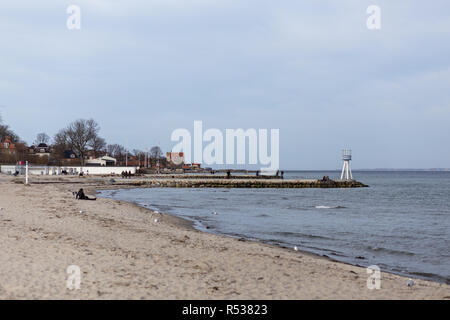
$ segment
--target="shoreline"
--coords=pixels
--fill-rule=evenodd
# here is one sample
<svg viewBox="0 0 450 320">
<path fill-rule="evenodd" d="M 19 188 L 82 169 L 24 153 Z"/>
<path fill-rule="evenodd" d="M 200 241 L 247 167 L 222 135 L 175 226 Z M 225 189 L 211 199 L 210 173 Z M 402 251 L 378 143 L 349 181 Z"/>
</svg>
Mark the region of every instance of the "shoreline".
<svg viewBox="0 0 450 320">
<path fill-rule="evenodd" d="M 153 211 L 128 202 L 100 197 L 97 201 L 76 201 L 71 193 L 82 185 L 89 194 L 102 189 L 116 189 L 111 185 L 91 179 L 73 179 L 59 183 L 35 184 L 35 177 L 27 187 L 17 179 L 1 175 L 0 180 L 0 248 L 3 252 L 0 256 L 0 299 L 247 299 L 450 299 L 450 285 L 418 279 L 413 287 L 405 286 L 408 278 L 381 271 L 381 290 L 368 290 L 367 285 L 368 275 L 365 268 L 347 264 L 313 254 L 257 241 L 244 241 L 225 235 L 206 233 L 189 226 L 188 220 L 168 214 L 148 214 Z M 82 277 L 80 290 L 69 290 L 66 286 L 67 275 L 66 268 L 70 265 L 79 265 Z"/>
<path fill-rule="evenodd" d="M 273 244 L 266 242 L 262 239 L 252 238 L 247 237 L 216 232 L 210 232 L 202 230 L 195 228 L 195 223 L 200 221 L 195 221 L 182 217 L 173 214 L 161 212 L 158 211 L 159 214 L 168 218 L 173 225 L 178 227 L 185 228 L 189 231 L 193 231 L 212 235 L 220 237 L 224 237 L 241 241 L 248 242 L 252 242 L 271 247 L 290 251 L 294 249 L 278 244 Z M 298 248 L 298 252 L 302 254 L 309 255 L 318 259 L 323 259 L 328 260 L 334 262 L 341 263 L 353 266 L 362 267 L 362 266 L 355 265 L 348 263 L 339 261 L 332 258 L 328 256 L 325 256 L 304 250 Z M 135 207 L 143 209 L 147 211 L 151 214 L 155 214 L 155 211 L 140 205 L 134 202 L 105 197 L 100 197 L 98 198 L 109 199 L 134 206 Z M 102 189 L 94 191 L 97 195 L 99 191 L 119 190 L 124 188 L 116 188 L 114 189 Z M 139 187 L 134 188 L 126 188 L 129 189 L 139 189 Z"/>
<path fill-rule="evenodd" d="M 245 241 L 259 243 L 259 244 L 290 251 L 295 250 L 291 247 L 277 243 L 272 243 L 263 239 L 249 237 L 244 235 L 235 235 L 218 232 L 199 229 L 195 227 L 195 223 L 202 223 L 194 219 L 190 220 L 190 219 L 173 214 L 161 212 L 160 213 L 164 215 L 173 218 L 173 223 L 178 226 L 186 227 L 190 230 L 213 235 L 228 237 L 234 239 L 238 239 L 238 241 Z M 306 249 L 299 248 L 295 251 L 305 255 L 309 255 L 318 259 L 323 259 L 356 267 L 365 268 L 363 265 L 350 263 L 351 262 L 342 261 L 335 259 L 327 255 L 323 255 L 305 250 Z M 386 273 L 399 276 L 433 282 L 441 284 L 449 284 L 445 282 L 446 278 L 439 277 L 437 274 L 433 276 L 443 280 L 439 281 L 436 279 L 429 279 L 422 277 L 419 275 L 403 273 L 392 271 L 383 271 Z M 101 191 L 110 191 L 124 189 L 146 189 L 151 187 L 140 187 L 128 186 L 125 188 L 119 187 L 115 188 L 99 189 L 94 191 L 97 195 Z M 155 213 L 153 210 L 132 201 L 119 200 L 114 198 L 102 197 L 108 199 L 112 199 L 116 201 L 120 201 L 147 210 L 151 213 Z"/>
</svg>

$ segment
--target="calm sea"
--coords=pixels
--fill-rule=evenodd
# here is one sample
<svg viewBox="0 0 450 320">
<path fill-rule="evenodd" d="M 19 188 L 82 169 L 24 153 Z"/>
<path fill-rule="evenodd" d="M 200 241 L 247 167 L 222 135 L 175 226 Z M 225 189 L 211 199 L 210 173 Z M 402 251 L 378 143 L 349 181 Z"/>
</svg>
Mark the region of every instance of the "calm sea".
<svg viewBox="0 0 450 320">
<path fill-rule="evenodd" d="M 354 171 L 354 178 L 371 186 L 369 188 L 341 189 L 189 189 L 161 188 L 102 191 L 103 196 L 133 202 L 145 207 L 193 220 L 197 228 L 203 231 L 253 239 L 292 248 L 296 246 L 301 250 L 327 256 L 336 260 L 362 266 L 377 265 L 384 271 L 442 282 L 450 284 L 450 172 L 376 172 Z M 285 171 L 285 178 L 320 178 L 325 175 L 338 179 L 339 172 Z"/>
</svg>

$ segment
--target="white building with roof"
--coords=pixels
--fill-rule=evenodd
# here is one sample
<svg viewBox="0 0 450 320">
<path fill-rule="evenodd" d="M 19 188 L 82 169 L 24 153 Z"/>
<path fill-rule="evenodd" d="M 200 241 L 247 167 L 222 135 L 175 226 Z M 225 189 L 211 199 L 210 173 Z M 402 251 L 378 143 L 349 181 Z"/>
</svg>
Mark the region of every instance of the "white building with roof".
<svg viewBox="0 0 450 320">
<path fill-rule="evenodd" d="M 90 166 L 114 166 L 117 164 L 117 160 L 115 158 L 108 156 L 102 156 L 104 157 L 96 158 L 90 157 L 89 159 L 85 160 L 85 165 Z"/>
</svg>

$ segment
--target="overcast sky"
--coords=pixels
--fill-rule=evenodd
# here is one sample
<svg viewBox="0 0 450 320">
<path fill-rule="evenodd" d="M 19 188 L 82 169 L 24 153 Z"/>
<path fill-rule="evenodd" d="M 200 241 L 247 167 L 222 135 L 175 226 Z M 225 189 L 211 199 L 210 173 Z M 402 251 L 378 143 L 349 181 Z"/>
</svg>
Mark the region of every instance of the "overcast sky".
<svg viewBox="0 0 450 320">
<path fill-rule="evenodd" d="M 93 118 L 101 125 L 101 134 L 108 142 L 125 144 L 129 149 L 150 147 L 159 143 L 164 153 L 173 147 L 170 134 L 177 128 L 193 129 L 193 120 L 202 120 L 204 128 L 253 128 L 280 129 L 280 166 L 284 169 L 338 169 L 341 165 L 340 150 L 345 147 L 353 148 L 353 168 L 421 168 L 450 167 L 450 2 L 446 0 L 421 1 L 415 0 L 301 0 L 268 1 L 262 0 L 52 0 L 28 1 L 14 0 L 0 3 L 0 112 L 4 122 L 29 144 L 42 131 L 52 136 L 61 128 L 77 118 Z M 81 7 L 81 30 L 67 30 L 67 7 L 72 3 Z M 381 30 L 369 30 L 366 25 L 368 6 L 373 4 L 381 7 Z"/>
</svg>

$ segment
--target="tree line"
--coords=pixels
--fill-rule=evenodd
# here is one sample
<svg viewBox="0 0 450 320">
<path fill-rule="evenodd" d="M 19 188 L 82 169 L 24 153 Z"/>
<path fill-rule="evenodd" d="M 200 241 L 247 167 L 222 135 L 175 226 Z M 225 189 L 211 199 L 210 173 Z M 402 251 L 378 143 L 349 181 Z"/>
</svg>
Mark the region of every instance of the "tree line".
<svg viewBox="0 0 450 320">
<path fill-rule="evenodd" d="M 52 148 L 52 158 L 63 159 L 65 152 L 69 151 L 76 155 L 82 166 L 88 155 L 92 155 L 95 158 L 105 154 L 117 159 L 120 162 L 125 162 L 126 156 L 135 156 L 136 158 L 144 160 L 147 155 L 147 152 L 137 149 L 130 151 L 120 144 L 108 144 L 105 139 L 100 136 L 100 127 L 96 121 L 92 119 L 79 119 L 72 122 L 66 127 L 59 130 L 52 138 L 44 132 L 37 134 L 35 141 L 33 143 L 36 147 L 40 144 L 45 144 Z M 0 123 L 0 138 L 3 142 L 8 135 L 12 143 L 19 144 L 24 146 L 26 144 L 6 125 Z M 162 150 L 157 146 L 153 146 L 147 156 L 154 159 L 162 157 Z"/>
</svg>

